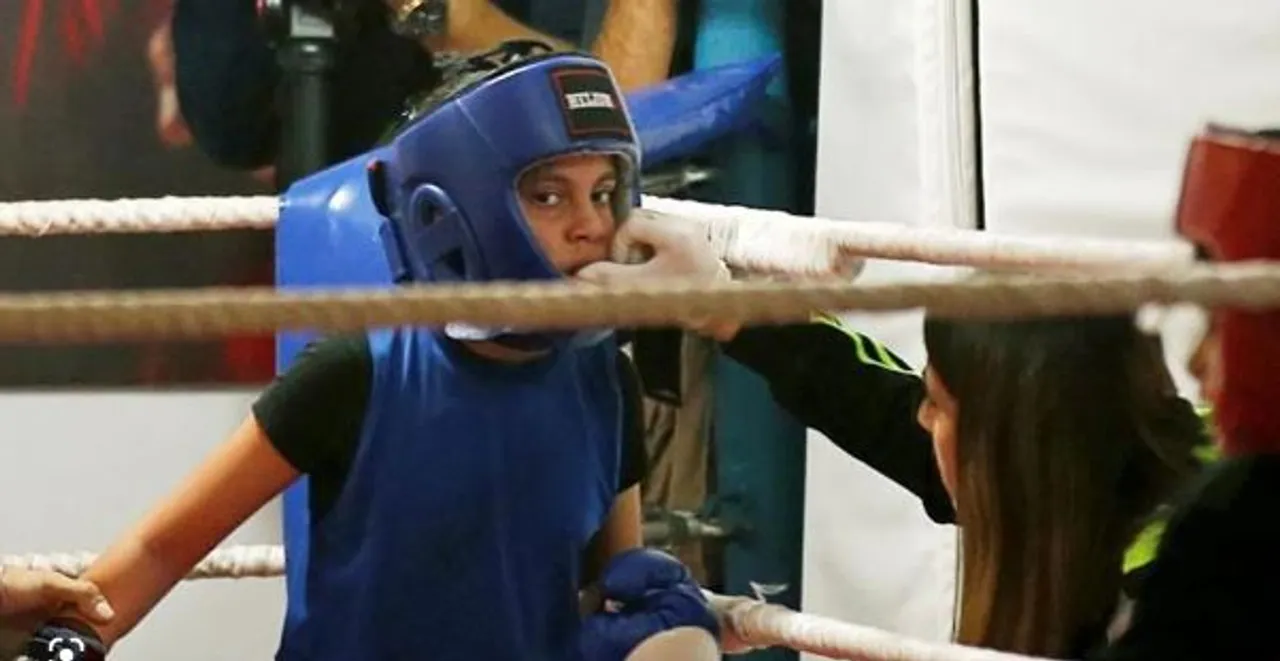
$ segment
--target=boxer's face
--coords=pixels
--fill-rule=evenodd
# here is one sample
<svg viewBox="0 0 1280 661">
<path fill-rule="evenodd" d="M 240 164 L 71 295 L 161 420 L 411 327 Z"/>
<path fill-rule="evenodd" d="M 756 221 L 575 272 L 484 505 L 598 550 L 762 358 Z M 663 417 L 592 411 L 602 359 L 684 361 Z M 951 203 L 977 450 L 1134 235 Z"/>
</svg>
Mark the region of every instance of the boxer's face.
<svg viewBox="0 0 1280 661">
<path fill-rule="evenodd" d="M 950 496 L 954 501 L 957 469 L 956 442 L 957 431 L 956 426 L 958 404 L 939 378 L 934 370 L 927 368 L 924 373 L 925 396 L 918 407 L 917 420 L 921 427 L 929 433 L 933 442 L 935 458 L 943 484 Z"/>
<path fill-rule="evenodd" d="M 1214 320 L 1215 315 L 1208 313 L 1208 325 L 1200 341 L 1195 348 L 1188 362 L 1188 371 L 1199 381 L 1201 398 L 1205 401 L 1215 403 L 1221 390 L 1221 368 L 1220 339 L 1217 324 Z"/>
<path fill-rule="evenodd" d="M 518 199 L 525 219 L 547 258 L 564 274 L 571 275 L 587 264 L 608 259 L 616 228 L 614 196 L 621 193 L 614 158 L 597 154 L 581 154 L 560 157 L 530 168 L 517 183 Z"/>
</svg>

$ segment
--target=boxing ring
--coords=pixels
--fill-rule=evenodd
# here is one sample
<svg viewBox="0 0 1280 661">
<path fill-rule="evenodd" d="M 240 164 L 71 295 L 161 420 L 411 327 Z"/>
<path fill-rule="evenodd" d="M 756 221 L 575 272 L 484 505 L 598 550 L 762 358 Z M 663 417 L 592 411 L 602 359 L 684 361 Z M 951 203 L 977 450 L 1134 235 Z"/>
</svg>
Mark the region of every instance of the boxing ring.
<svg viewBox="0 0 1280 661">
<path fill-rule="evenodd" d="M 97 341 L 130 338 L 190 339 L 231 333 L 300 330 L 351 330 L 399 324 L 435 325 L 458 320 L 479 324 L 525 324 L 553 328 L 589 325 L 670 326 L 690 317 L 722 316 L 760 323 L 807 320 L 814 309 L 880 311 L 925 307 L 937 313 L 960 316 L 1024 316 L 1129 312 L 1151 304 L 1188 303 L 1256 309 L 1280 306 L 1280 265 L 1269 263 L 1197 264 L 1183 242 L 1136 242 L 1033 237 L 824 219 L 648 197 L 638 213 L 665 214 L 697 226 L 742 279 L 731 284 L 695 287 L 675 280 L 599 290 L 567 283 L 462 285 L 296 291 L 259 288 L 0 295 L 0 339 L 10 342 Z M 278 197 L 247 198 L 167 198 L 147 200 L 25 202 L 0 204 L 0 236 L 43 236 L 72 233 L 180 232 L 275 227 L 281 214 Z M 726 651 L 782 646 L 831 658 L 873 661 L 996 661 L 1028 658 L 955 645 L 929 643 L 780 607 L 749 597 L 708 594 L 726 624 Z M 229 546 L 215 550 L 188 576 L 188 580 L 275 577 L 286 572 L 285 548 L 278 546 Z M 866 285 L 853 281 L 861 260 L 872 258 L 975 267 L 1007 273 L 976 279 Z M 75 575 L 93 560 L 92 552 L 0 556 L 0 565 L 51 569 Z"/>
</svg>

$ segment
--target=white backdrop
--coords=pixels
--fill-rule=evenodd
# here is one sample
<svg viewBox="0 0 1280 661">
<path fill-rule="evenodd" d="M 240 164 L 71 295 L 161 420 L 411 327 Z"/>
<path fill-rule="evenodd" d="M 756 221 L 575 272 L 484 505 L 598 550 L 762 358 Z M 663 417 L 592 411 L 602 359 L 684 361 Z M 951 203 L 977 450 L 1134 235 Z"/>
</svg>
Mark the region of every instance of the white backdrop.
<svg viewBox="0 0 1280 661">
<path fill-rule="evenodd" d="M 983 0 L 979 16 L 986 225 L 990 231 L 1144 238 L 1169 237 L 1184 152 L 1191 134 L 1207 119 L 1256 126 L 1280 124 L 1280 3 L 1270 0 L 1210 3 L 1199 0 L 1079 0 L 1053 3 L 1016 0 Z M 822 65 L 818 213 L 843 218 L 965 225 L 967 196 L 964 139 L 972 130 L 955 98 L 965 92 L 965 58 L 945 64 L 948 54 L 964 54 L 965 46 L 939 32 L 951 17 L 963 26 L 965 0 L 842 0 L 826 3 Z M 805 609 L 916 635 L 946 637 L 954 591 L 950 536 L 925 523 L 913 499 L 901 497 L 886 481 L 841 456 L 829 443 L 815 439 L 809 459 L 806 524 Z M 917 314 L 852 319 L 918 365 L 923 358 Z M 1174 316 L 1164 330 L 1180 384 L 1190 386 L 1181 365 L 1191 338 L 1185 318 Z M 922 266 L 876 267 L 867 278 L 928 276 Z"/>
<path fill-rule="evenodd" d="M 955 202 L 963 196 L 951 185 L 940 137 L 961 134 L 943 129 L 945 95 L 940 94 L 941 69 L 954 60 L 939 49 L 941 27 L 929 6 L 904 0 L 841 0 L 825 3 L 820 110 L 817 205 L 819 215 L 905 223 L 972 224 Z M 849 458 L 815 432 L 811 432 L 807 475 L 803 598 L 805 610 L 924 637 L 943 640 L 949 634 L 954 572 L 954 530 L 929 523 L 917 499 Z M 920 334 L 921 314 L 848 316 L 854 327 L 883 341 L 915 366 L 924 360 Z M 915 264 L 871 262 L 862 276 L 865 281 L 939 277 L 938 270 Z"/>
<path fill-rule="evenodd" d="M 1280 3 L 1273 0 L 1235 0 L 1217 4 L 1200 0 L 1074 0 L 1068 3 L 983 0 L 981 14 L 981 45 L 986 223 L 989 230 L 1022 234 L 1051 233 L 1146 239 L 1174 237 L 1172 215 L 1177 199 L 1184 157 L 1191 136 L 1208 120 L 1256 127 L 1280 124 Z M 1187 392 L 1195 391 L 1183 366 L 1194 339 L 1185 318 L 1172 317 L 1165 330 L 1166 350 L 1176 377 Z"/>
</svg>

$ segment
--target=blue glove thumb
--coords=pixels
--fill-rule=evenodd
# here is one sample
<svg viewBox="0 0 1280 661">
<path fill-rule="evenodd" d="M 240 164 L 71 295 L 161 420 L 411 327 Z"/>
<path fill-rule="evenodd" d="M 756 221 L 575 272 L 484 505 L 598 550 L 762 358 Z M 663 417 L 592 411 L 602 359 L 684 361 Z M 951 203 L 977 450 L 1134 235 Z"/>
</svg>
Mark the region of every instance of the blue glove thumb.
<svg viewBox="0 0 1280 661">
<path fill-rule="evenodd" d="M 605 599 L 629 604 L 643 600 L 651 591 L 667 589 L 686 584 L 697 587 L 687 568 L 677 559 L 665 553 L 653 549 L 639 548 L 620 553 L 610 560 L 601 575 L 600 592 Z"/>
</svg>

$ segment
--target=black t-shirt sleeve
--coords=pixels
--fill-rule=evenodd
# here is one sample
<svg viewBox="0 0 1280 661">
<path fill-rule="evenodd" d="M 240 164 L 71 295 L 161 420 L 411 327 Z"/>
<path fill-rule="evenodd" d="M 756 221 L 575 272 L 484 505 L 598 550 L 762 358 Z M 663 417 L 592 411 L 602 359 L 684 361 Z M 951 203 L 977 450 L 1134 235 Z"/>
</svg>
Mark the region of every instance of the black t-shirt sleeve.
<svg viewBox="0 0 1280 661">
<path fill-rule="evenodd" d="M 625 353 L 618 351 L 619 373 L 624 398 L 623 429 L 618 494 L 642 482 L 647 473 L 647 456 L 644 441 L 644 426 L 642 389 L 637 371 L 630 358 Z"/>
<path fill-rule="evenodd" d="M 823 433 L 842 450 L 919 497 L 929 517 L 937 523 L 954 523 L 954 508 L 940 478 L 929 434 L 917 424 L 916 415 L 924 390 L 922 379 L 902 360 L 873 339 L 847 329 L 834 320 L 809 324 L 745 328 L 733 341 L 722 345 L 727 355 L 766 379 L 776 402 L 804 424 Z"/>
<path fill-rule="evenodd" d="M 275 448 L 300 472 L 316 476 L 340 479 L 344 477 L 353 458 L 370 393 L 373 367 L 370 349 L 365 335 L 333 337 L 313 342 L 302 350 L 290 368 L 280 375 L 260 396 L 252 408 L 255 418 Z"/>
<path fill-rule="evenodd" d="M 1173 661 L 1211 659 L 1280 659 L 1280 640 L 1275 633 L 1276 617 L 1280 610 L 1280 515 L 1280 456 L 1229 458 L 1211 468 L 1172 516 L 1148 575 L 1139 588 L 1129 628 L 1112 646 L 1090 658 L 1096 661 Z"/>
</svg>

